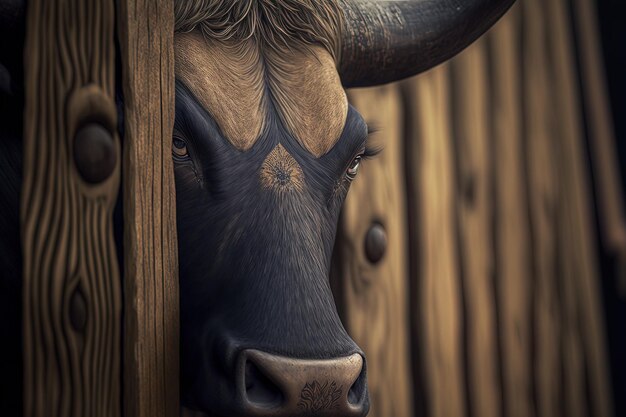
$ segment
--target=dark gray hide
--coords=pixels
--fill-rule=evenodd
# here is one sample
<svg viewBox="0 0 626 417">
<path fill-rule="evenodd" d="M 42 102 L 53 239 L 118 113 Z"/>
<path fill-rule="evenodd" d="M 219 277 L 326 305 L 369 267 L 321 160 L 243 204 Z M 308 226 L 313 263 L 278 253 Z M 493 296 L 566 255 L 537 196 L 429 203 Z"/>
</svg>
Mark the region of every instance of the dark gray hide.
<svg viewBox="0 0 626 417">
<path fill-rule="evenodd" d="M 241 152 L 222 136 L 217 125 L 182 85 L 178 83 L 176 93 L 175 136 L 183 138 L 187 144 L 190 156 L 182 160 L 175 156 L 181 295 L 181 329 L 183 401 L 194 407 L 230 415 L 241 405 L 229 400 L 238 396 L 233 382 L 244 376 L 237 375 L 238 357 L 246 349 L 255 349 L 291 358 L 326 359 L 349 356 L 360 351 L 344 330 L 337 313 L 328 280 L 332 250 L 340 208 L 348 188 L 348 180 L 345 174 L 348 165 L 363 148 L 367 135 L 367 127 L 356 111 L 350 109 L 344 133 L 333 150 L 319 159 L 304 150 L 272 113 L 263 134 L 250 150 Z M 266 157 L 280 141 L 302 168 L 306 184 L 304 191 L 279 193 L 261 187 L 258 172 Z"/>
</svg>

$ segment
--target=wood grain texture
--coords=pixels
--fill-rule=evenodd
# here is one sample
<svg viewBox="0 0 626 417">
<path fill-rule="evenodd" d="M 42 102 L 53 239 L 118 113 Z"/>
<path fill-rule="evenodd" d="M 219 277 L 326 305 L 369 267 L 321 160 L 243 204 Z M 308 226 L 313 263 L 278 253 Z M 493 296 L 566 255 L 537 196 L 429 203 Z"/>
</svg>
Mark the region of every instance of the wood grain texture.
<svg viewBox="0 0 626 417">
<path fill-rule="evenodd" d="M 528 27 L 523 32 L 523 45 L 522 56 L 524 120 L 526 132 L 523 152 L 527 175 L 532 259 L 532 320 L 530 324 L 533 328 L 532 346 L 533 356 L 532 368 L 536 414 L 541 417 L 562 416 L 562 386 L 559 379 L 563 372 L 560 356 L 560 330 L 562 313 L 557 275 L 557 239 L 556 232 L 558 188 L 558 159 L 553 112 L 555 107 L 550 89 L 548 64 L 549 60 L 548 51 L 544 43 L 549 33 L 549 23 L 543 11 L 545 2 L 541 0 L 527 0 L 521 7 L 522 27 Z"/>
<path fill-rule="evenodd" d="M 175 416 L 179 411 L 178 367 L 179 357 L 179 309 L 177 251 L 175 212 L 175 194 L 171 151 L 174 111 L 173 1 L 120 0 L 118 4 L 118 22 L 123 74 L 125 135 L 124 139 L 125 283 L 125 338 L 124 347 L 125 415 L 136 417 Z"/>
<path fill-rule="evenodd" d="M 606 93 L 600 73 L 597 37 L 590 0 L 526 0 L 519 3 L 486 37 L 448 64 L 401 84 L 402 109 L 374 94 L 362 92 L 363 106 L 385 115 L 392 109 L 404 115 L 404 124 L 409 277 L 411 328 L 410 366 L 413 370 L 414 415 L 437 416 L 613 416 L 600 288 L 599 255 L 605 249 L 620 262 L 623 245 L 623 203 L 616 172 Z M 368 226 L 361 214 L 369 210 L 367 197 L 359 196 L 359 210 L 345 210 L 340 231 L 356 243 L 355 232 Z M 340 309 L 362 317 L 350 317 L 350 322 L 364 321 L 376 310 L 377 304 L 343 296 Z M 383 194 L 384 181 L 372 181 L 367 195 Z M 595 229 L 596 206 L 600 229 Z"/>
<path fill-rule="evenodd" d="M 81 0 L 33 0 L 28 2 L 25 58 L 24 177 L 21 206 L 22 247 L 24 256 L 23 307 L 24 379 L 24 416 L 121 416 L 121 371 L 122 293 L 114 239 L 112 214 L 118 192 L 120 176 L 120 143 L 116 131 L 115 92 L 114 5 L 110 0 L 96 0 L 86 3 Z M 74 154 L 77 137 L 91 142 L 93 135 L 76 135 L 87 123 L 105 131 L 100 138 L 104 147 L 115 159 L 106 172 L 97 172 L 101 181 L 93 184 L 85 182 L 76 169 Z M 94 155 L 88 151 L 80 155 L 89 159 Z"/>
<path fill-rule="evenodd" d="M 417 234 L 411 238 L 411 279 L 416 281 L 411 286 L 412 341 L 414 349 L 419 349 L 420 353 L 414 368 L 419 370 L 416 377 L 423 386 L 423 408 L 428 416 L 463 416 L 467 414 L 465 392 L 465 377 L 462 348 L 462 324 L 459 271 L 455 222 L 455 180 L 453 170 L 454 157 L 450 127 L 449 78 L 449 67 L 444 65 L 403 85 L 406 109 L 405 137 L 407 157 L 410 162 L 406 168 L 406 176 L 411 179 L 407 189 L 409 197 L 409 222 L 415 222 L 410 229 Z"/>
<path fill-rule="evenodd" d="M 556 113 L 560 179 L 559 196 L 560 211 L 558 220 L 559 252 L 558 256 L 564 303 L 563 329 L 564 333 L 563 355 L 566 371 L 563 382 L 568 406 L 567 416 L 586 415 L 603 416 L 612 415 L 607 364 L 606 339 L 600 302 L 598 262 L 594 245 L 597 233 L 593 227 L 592 194 L 590 190 L 589 166 L 586 161 L 580 92 L 576 82 L 578 69 L 574 58 L 572 44 L 573 30 L 569 16 L 568 1 L 558 0 L 546 5 L 548 15 L 553 23 L 549 46 L 552 59 L 551 78 L 554 87 L 555 107 L 560 110 Z"/>
<path fill-rule="evenodd" d="M 573 0 L 572 5 L 574 20 L 578 34 L 578 49 L 582 87 L 582 98 L 585 104 L 585 118 L 589 135 L 588 140 L 590 151 L 600 226 L 599 234 L 603 244 L 603 248 L 616 264 L 617 278 L 622 294 L 626 295 L 626 228 L 623 187 L 619 176 L 613 119 L 611 111 L 603 64 L 602 50 L 599 36 L 597 12 L 595 5 L 588 0 Z"/>
<path fill-rule="evenodd" d="M 452 116 L 451 121 L 456 152 L 456 184 L 457 197 L 456 212 L 458 248 L 462 284 L 465 362 L 469 414 L 479 416 L 499 416 L 502 411 L 500 377 L 500 364 L 498 359 L 497 328 L 495 294 L 493 282 L 495 262 L 493 250 L 492 202 L 493 152 L 489 131 L 491 116 L 486 42 L 480 42 L 473 45 L 450 64 Z"/>
<path fill-rule="evenodd" d="M 519 40 L 521 33 L 519 23 L 518 4 L 494 28 L 488 39 L 491 59 L 490 65 L 491 87 L 491 146 L 493 150 L 494 172 L 493 182 L 494 186 L 494 245 L 498 323 L 500 336 L 503 383 L 504 414 L 512 417 L 532 416 L 532 382 L 530 362 L 530 326 L 531 264 L 528 231 L 529 227 L 527 193 L 523 156 L 524 127 L 522 121 L 521 82 Z"/>
<path fill-rule="evenodd" d="M 384 144 L 384 151 L 373 160 L 365 161 L 349 192 L 343 211 L 336 251 L 339 260 L 344 309 L 343 316 L 346 327 L 350 334 L 366 354 L 368 379 L 371 404 L 370 417 L 412 417 L 412 383 L 410 375 L 408 305 L 408 267 L 406 241 L 406 212 L 403 182 L 403 157 L 402 112 L 399 92 L 396 85 L 374 89 L 349 91 L 350 102 L 362 115 L 368 124 L 380 130 L 369 138 L 370 145 Z M 387 247 L 381 260 L 373 265 L 365 255 L 365 239 L 368 231 L 374 223 L 382 224 L 387 235 Z"/>
</svg>

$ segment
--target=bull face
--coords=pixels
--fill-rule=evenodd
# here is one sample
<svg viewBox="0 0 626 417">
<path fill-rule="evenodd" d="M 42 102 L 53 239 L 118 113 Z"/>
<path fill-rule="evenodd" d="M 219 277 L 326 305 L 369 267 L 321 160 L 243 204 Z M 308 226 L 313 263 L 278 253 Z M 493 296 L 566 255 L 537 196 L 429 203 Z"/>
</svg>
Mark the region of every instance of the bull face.
<svg viewBox="0 0 626 417">
<path fill-rule="evenodd" d="M 222 415 L 323 415 L 364 416 L 369 408 L 363 354 L 346 333 L 337 314 L 329 284 L 330 261 L 339 212 L 349 186 L 366 154 L 367 125 L 355 110 L 349 107 L 330 55 L 319 48 L 289 55 L 298 65 L 278 82 L 261 84 L 265 91 L 257 95 L 255 78 L 267 69 L 257 67 L 247 75 L 239 73 L 241 65 L 222 44 L 208 42 L 198 33 L 177 35 L 176 115 L 172 151 L 175 169 L 180 260 L 183 401 L 192 407 Z M 298 95 L 300 87 L 294 80 L 317 81 L 289 107 L 275 98 L 280 95 Z M 317 121 L 304 133 L 297 128 L 308 119 Z M 237 108 L 225 106 L 235 95 Z M 250 43 L 246 54 L 258 53 Z M 242 126 L 239 118 L 248 118 Z"/>
<path fill-rule="evenodd" d="M 344 131 L 332 152 L 318 159 L 306 151 L 278 120 L 268 120 L 264 131 L 252 147 L 244 152 L 237 149 L 223 136 L 217 124 L 183 85 L 179 84 L 176 91 L 176 128 L 173 144 L 176 180 L 180 263 L 183 390 L 190 405 L 230 416 L 235 412 L 259 415 L 298 415 L 300 409 L 339 412 L 343 415 L 364 415 L 368 407 L 363 354 L 346 333 L 337 314 L 328 280 L 332 248 L 340 206 L 364 152 L 367 128 L 357 113 L 350 109 Z"/>
</svg>

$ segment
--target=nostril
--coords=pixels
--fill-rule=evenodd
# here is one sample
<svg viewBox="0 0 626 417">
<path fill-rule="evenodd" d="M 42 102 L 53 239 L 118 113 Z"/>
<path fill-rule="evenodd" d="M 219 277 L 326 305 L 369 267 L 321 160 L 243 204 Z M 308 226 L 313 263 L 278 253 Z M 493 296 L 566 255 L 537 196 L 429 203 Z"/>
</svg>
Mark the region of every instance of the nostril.
<svg viewBox="0 0 626 417">
<path fill-rule="evenodd" d="M 267 377 L 263 373 L 252 361 L 246 361 L 245 368 L 245 381 L 244 379 L 246 395 L 249 402 L 258 407 L 269 408 L 273 408 L 282 405 L 284 401 L 284 397 L 280 389 Z"/>
<path fill-rule="evenodd" d="M 364 417 L 369 409 L 366 376 L 366 368 L 363 356 L 357 353 L 348 356 L 329 359 L 299 359 L 275 355 L 249 348 L 241 354 L 238 366 L 238 380 L 239 396 L 243 412 L 260 417 L 279 416 L 327 416 Z"/>
<path fill-rule="evenodd" d="M 366 391 L 366 375 L 365 366 L 363 365 L 359 374 L 359 375 L 348 391 L 348 402 L 353 405 L 358 405 L 362 403 L 365 399 Z"/>
</svg>

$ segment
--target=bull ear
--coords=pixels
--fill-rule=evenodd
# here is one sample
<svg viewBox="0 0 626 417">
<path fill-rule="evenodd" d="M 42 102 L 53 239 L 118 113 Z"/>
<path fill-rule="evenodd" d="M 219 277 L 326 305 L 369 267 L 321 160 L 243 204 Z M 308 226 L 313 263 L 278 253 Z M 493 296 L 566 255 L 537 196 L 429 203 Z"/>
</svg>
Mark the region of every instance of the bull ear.
<svg viewBox="0 0 626 417">
<path fill-rule="evenodd" d="M 340 76 L 345 87 L 360 87 L 382 84 L 405 78 L 427 70 L 443 62 L 457 54 L 484 33 L 505 13 L 515 0 L 379 0 L 342 0 L 341 4 L 345 14 L 345 25 L 342 35 L 342 48 L 339 67 Z"/>
<path fill-rule="evenodd" d="M 23 53 L 25 26 L 25 0 L 0 0 L 0 38 L 3 40 L 0 43 L 0 92 L 9 93 L 15 89 L 15 85 L 21 77 L 21 73 L 23 66 Z"/>
</svg>

